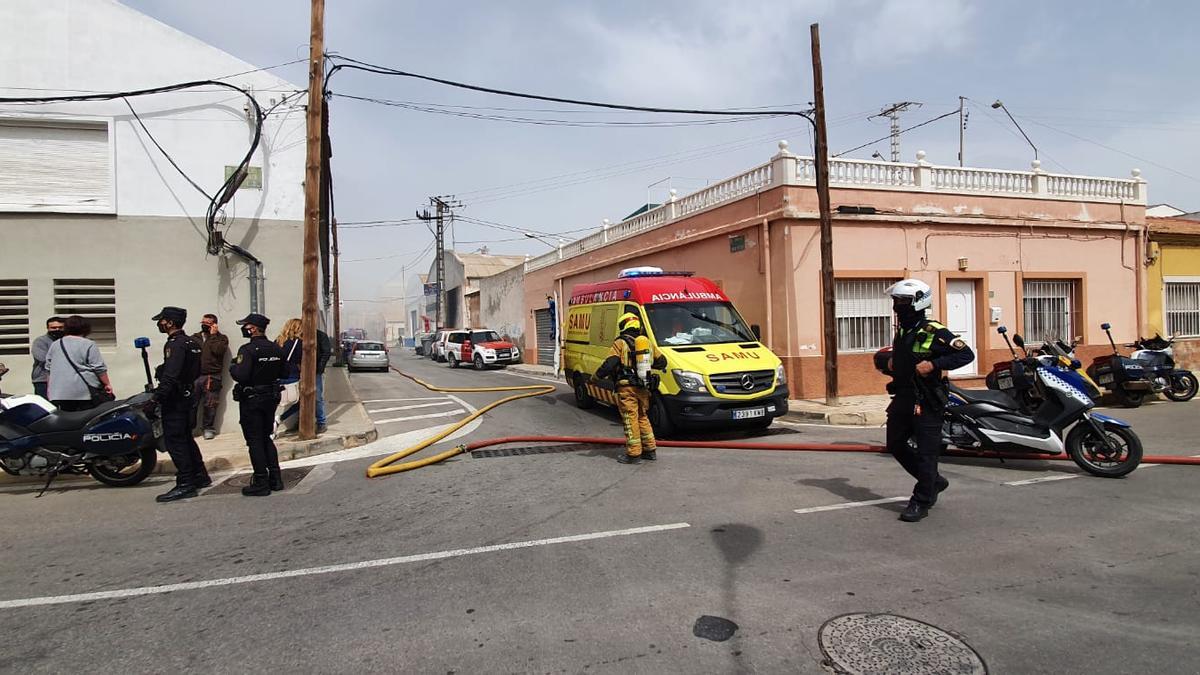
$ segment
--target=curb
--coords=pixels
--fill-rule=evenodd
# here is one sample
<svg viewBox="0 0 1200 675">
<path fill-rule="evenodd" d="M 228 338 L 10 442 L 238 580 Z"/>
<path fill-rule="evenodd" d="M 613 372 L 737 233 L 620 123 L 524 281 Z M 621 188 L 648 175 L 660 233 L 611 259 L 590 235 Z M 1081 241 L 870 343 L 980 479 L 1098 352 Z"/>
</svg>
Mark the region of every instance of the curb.
<svg viewBox="0 0 1200 675">
<path fill-rule="evenodd" d="M 837 411 L 832 412 L 797 410 L 793 408 L 783 416 L 783 419 L 799 422 L 818 422 L 831 425 L 842 426 L 851 426 L 874 427 L 881 426 L 886 423 L 886 413 L 882 411 L 849 412 Z"/>
<path fill-rule="evenodd" d="M 344 435 L 333 435 L 305 441 L 276 441 L 280 462 L 294 460 L 360 446 L 378 440 L 378 430 L 373 426 L 369 429 Z M 216 456 L 205 459 L 206 468 L 210 473 L 242 469 L 250 466 L 248 450 L 233 456 Z M 174 475 L 175 467 L 168 455 L 161 453 L 152 475 Z"/>
</svg>

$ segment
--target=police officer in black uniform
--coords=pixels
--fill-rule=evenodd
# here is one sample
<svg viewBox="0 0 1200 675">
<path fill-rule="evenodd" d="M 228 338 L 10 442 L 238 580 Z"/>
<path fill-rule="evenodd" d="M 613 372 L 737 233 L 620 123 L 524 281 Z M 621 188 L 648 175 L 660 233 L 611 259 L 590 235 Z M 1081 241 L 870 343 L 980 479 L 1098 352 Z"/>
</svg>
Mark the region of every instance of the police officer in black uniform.
<svg viewBox="0 0 1200 675">
<path fill-rule="evenodd" d="M 156 370 L 157 387 L 153 393 L 161 412 L 165 444 L 168 452 L 176 467 L 176 485 L 169 491 L 157 497 L 157 502 L 169 502 L 196 496 L 198 489 L 210 486 L 212 482 L 206 470 L 201 452 L 192 434 L 196 419 L 196 404 L 192 391 L 193 384 L 199 375 L 201 350 L 199 344 L 183 331 L 187 316 L 186 309 L 168 306 L 152 318 L 157 324 L 159 331 L 168 335 L 164 348 L 164 361 Z"/>
<path fill-rule="evenodd" d="M 271 437 L 274 427 L 275 412 L 280 402 L 280 389 L 277 382 L 284 373 L 284 354 L 277 344 L 264 335 L 270 319 L 262 315 L 253 313 L 236 322 L 242 326 L 242 334 L 250 340 L 240 348 L 230 368 L 231 377 L 235 381 L 234 398 L 239 402 L 240 422 L 247 445 L 254 473 L 251 483 L 242 489 L 242 494 L 248 496 L 267 496 L 284 488 L 276 447 Z"/>
<path fill-rule="evenodd" d="M 938 471 L 943 414 L 947 399 L 944 373 L 969 364 L 975 356 L 964 341 L 940 323 L 926 318 L 925 311 L 932 303 L 932 290 L 925 282 L 915 279 L 906 279 L 888 288 L 886 292 L 891 296 L 898 323 L 889 363 L 876 364 L 894 378 L 887 388 L 893 399 L 887 410 L 887 449 L 917 482 L 910 501 L 899 517 L 905 522 L 917 522 L 924 518 L 950 483 Z M 908 443 L 915 440 L 915 449 Z"/>
</svg>

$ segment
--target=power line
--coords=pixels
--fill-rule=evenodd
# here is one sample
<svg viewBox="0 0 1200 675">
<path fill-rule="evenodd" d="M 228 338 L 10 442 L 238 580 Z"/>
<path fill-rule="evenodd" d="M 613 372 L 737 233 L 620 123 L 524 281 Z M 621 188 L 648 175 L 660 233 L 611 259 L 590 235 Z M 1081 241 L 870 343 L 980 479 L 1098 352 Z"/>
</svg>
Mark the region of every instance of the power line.
<svg viewBox="0 0 1200 675">
<path fill-rule="evenodd" d="M 138 123 L 149 139 L 176 171 L 194 188 L 207 199 L 211 201 L 213 198 L 189 176 L 183 170 L 155 138 L 151 133 L 141 118 L 128 100 L 123 98 L 122 100 L 126 105 L 134 118 Z"/>
<path fill-rule="evenodd" d="M 897 135 L 902 134 L 927 125 L 945 118 L 959 114 L 957 109 L 904 129 L 900 130 Z M 870 146 L 883 141 L 891 139 L 894 135 L 891 134 L 833 155 L 833 157 L 839 157 Z"/>
<path fill-rule="evenodd" d="M 1200 183 L 1200 178 L 1196 177 L 1173 168 L 1143 157 L 1136 155 L 1088 138 L 1042 123 L 1027 119 L 1025 119 L 1031 123 L 1071 137 L 1081 141 L 1095 145 L 1102 148 L 1157 167 L 1193 181 Z"/>
</svg>

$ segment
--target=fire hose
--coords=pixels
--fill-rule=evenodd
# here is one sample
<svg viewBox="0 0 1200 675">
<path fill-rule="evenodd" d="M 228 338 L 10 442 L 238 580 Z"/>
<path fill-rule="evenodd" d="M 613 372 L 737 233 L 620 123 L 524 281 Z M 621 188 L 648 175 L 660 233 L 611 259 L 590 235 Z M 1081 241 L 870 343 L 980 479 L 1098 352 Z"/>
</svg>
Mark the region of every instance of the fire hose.
<svg viewBox="0 0 1200 675">
<path fill-rule="evenodd" d="M 367 477 L 372 478 L 399 473 L 438 463 L 455 456 L 492 446 L 513 443 L 569 443 L 622 446 L 627 442 L 622 438 L 546 435 L 505 437 L 480 440 L 458 446 L 422 459 L 401 463 L 396 463 L 437 443 L 493 409 L 508 402 L 553 393 L 557 388 L 550 384 L 468 388 L 464 387 L 441 387 L 394 368 L 395 372 L 434 392 L 453 393 L 520 392 L 493 402 L 475 411 L 465 418 L 421 442 L 377 461 L 367 468 Z M 741 441 L 680 441 L 660 440 L 655 443 L 658 447 L 728 449 L 774 451 L 887 454 L 886 446 L 871 444 L 788 443 L 772 443 Z M 1027 453 L 1000 453 L 988 451 L 975 452 L 948 448 L 941 455 L 951 457 L 1014 460 L 1045 460 L 1072 461 L 1068 455 L 1046 455 Z M 1200 465 L 1200 457 L 1164 455 L 1147 455 L 1142 457 L 1143 464 Z"/>
</svg>

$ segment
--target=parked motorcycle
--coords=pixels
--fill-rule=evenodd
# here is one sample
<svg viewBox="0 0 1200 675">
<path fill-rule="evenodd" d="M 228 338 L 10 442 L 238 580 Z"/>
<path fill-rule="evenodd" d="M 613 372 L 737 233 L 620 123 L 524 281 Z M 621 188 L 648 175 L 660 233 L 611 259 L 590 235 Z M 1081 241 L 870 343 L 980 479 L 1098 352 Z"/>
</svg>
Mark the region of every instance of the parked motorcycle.
<svg viewBox="0 0 1200 675">
<path fill-rule="evenodd" d="M 1017 357 L 1007 335 L 1003 334 L 1016 360 L 1032 375 L 1040 403 L 1032 414 L 1023 413 L 1015 400 L 1006 393 L 988 390 L 965 390 L 949 383 L 949 403 L 946 407 L 943 425 L 943 444 L 968 451 L 1013 452 L 1050 455 L 1066 452 L 1079 467 L 1091 474 L 1103 477 L 1122 477 L 1136 469 L 1141 460 L 1143 449 L 1139 438 L 1127 422 L 1092 411 L 1094 403 L 1089 396 L 1070 384 L 1053 369 L 1031 356 Z M 1014 335 L 1014 342 L 1024 350 L 1023 338 Z"/>
<path fill-rule="evenodd" d="M 1154 338 L 1140 338 L 1135 342 L 1127 346 L 1135 349 L 1130 356 L 1143 364 L 1150 382 L 1152 391 L 1163 394 L 1172 401 L 1183 402 L 1190 400 L 1196 395 L 1198 387 L 1196 376 L 1189 370 L 1176 368 L 1173 358 L 1173 346 L 1174 338 L 1167 340 L 1156 334 Z"/>
<path fill-rule="evenodd" d="M 1033 414 L 1042 403 L 1034 372 L 1025 366 L 1025 361 L 1017 355 L 1010 342 L 1009 345 L 1013 359 L 995 363 L 992 370 L 985 378 L 988 389 L 1004 392 L 1013 398 L 1023 413 Z M 1096 404 L 1103 393 L 1082 369 L 1082 364 L 1075 358 L 1074 345 L 1058 339 L 1047 339 L 1042 345 L 1024 352 L 1026 357 L 1033 357 L 1044 367 L 1049 369 L 1069 384 L 1087 395 Z M 1023 337 L 1016 334 L 1014 338 L 1025 351 Z M 1008 340 L 1006 327 L 1001 326 L 996 330 Z"/>
<path fill-rule="evenodd" d="M 1107 322 L 1101 324 L 1101 328 L 1105 331 L 1113 350 L 1113 354 L 1096 357 L 1086 371 L 1097 384 L 1114 393 L 1124 407 L 1139 407 L 1144 401 L 1147 393 L 1152 391 L 1152 384 L 1147 375 L 1144 363 L 1134 358 L 1122 356 L 1116 346 L 1110 331 L 1111 325 Z"/>
<path fill-rule="evenodd" d="M 0 398 L 0 470 L 13 475 L 46 476 L 46 480 L 39 497 L 61 473 L 89 475 L 103 484 L 120 487 L 138 485 L 151 474 L 155 466 L 163 435 L 161 419 L 148 384 L 147 391 L 121 401 L 107 402 L 88 410 L 75 412 L 62 411 L 40 396 L 28 395 Z M 141 348 L 149 383 L 149 365 L 145 348 L 151 343 L 145 338 L 139 338 L 134 344 Z"/>
</svg>

